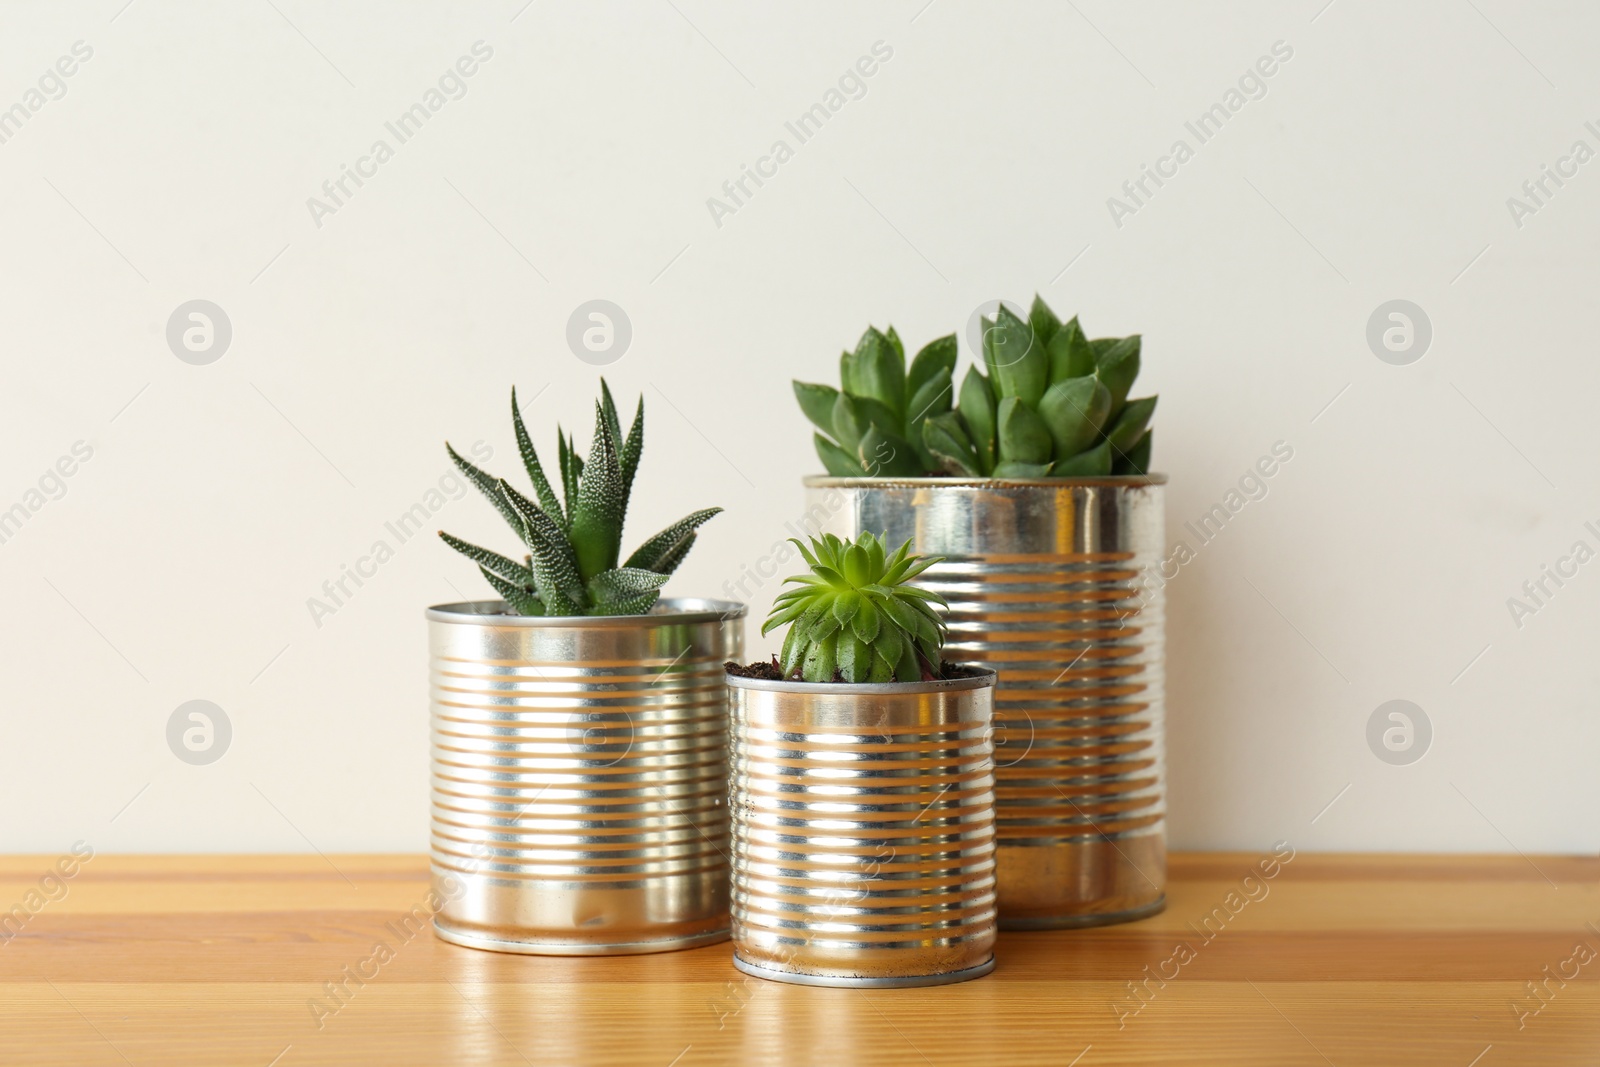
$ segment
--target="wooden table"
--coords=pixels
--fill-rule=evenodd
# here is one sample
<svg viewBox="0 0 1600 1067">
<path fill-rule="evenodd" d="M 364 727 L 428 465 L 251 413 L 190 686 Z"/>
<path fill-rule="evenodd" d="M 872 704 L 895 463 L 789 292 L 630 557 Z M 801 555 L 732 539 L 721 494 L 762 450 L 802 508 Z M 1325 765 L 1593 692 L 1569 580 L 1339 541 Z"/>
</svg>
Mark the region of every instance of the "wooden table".
<svg viewBox="0 0 1600 1067">
<path fill-rule="evenodd" d="M 1334 1064 L 1474 1065 L 1600 1064 L 1600 859 L 1543 857 L 1297 856 L 1270 881 L 1240 883 L 1260 857 L 1242 854 L 1175 855 L 1167 912 L 1136 924 L 1075 932 L 1002 935 L 998 968 L 989 979 L 934 989 L 864 991 L 800 988 L 745 978 L 730 966 L 728 945 L 653 956 L 596 959 L 517 957 L 456 948 L 424 934 L 397 937 L 398 919 L 426 896 L 426 863 L 418 857 L 346 856 L 94 857 L 61 883 L 39 884 L 56 857 L 0 858 L 0 907 L 24 906 L 0 952 L 0 1064 L 275 1065 L 635 1064 L 653 1067 L 747 1064 L 891 1065 Z"/>
</svg>

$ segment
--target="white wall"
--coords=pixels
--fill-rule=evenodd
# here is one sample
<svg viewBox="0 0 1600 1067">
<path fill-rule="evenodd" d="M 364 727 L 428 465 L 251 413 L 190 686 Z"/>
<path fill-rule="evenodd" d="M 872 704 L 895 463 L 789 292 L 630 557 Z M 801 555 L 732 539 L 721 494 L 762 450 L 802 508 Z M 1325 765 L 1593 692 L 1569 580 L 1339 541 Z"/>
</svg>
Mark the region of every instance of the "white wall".
<svg viewBox="0 0 1600 1067">
<path fill-rule="evenodd" d="M 799 477 L 818 468 L 788 379 L 833 380 L 837 354 L 869 323 L 893 323 L 913 345 L 960 327 L 981 301 L 1040 293 L 1098 334 L 1144 333 L 1146 388 L 1160 391 L 1155 466 L 1170 473 L 1169 532 L 1174 539 L 1279 440 L 1295 455 L 1170 584 L 1170 826 L 1177 847 L 1480 850 L 1595 850 L 1599 563 L 1587 564 L 1519 627 L 1506 601 L 1580 539 L 1600 549 L 1593 354 L 1600 162 L 1589 163 L 1519 226 L 1506 201 L 1580 139 L 1600 149 L 1600 80 L 1590 56 L 1600 14 L 1578 3 L 1181 3 L 766 5 L 654 0 L 606 4 L 339 5 L 100 0 L 88 5 L 9 5 L 0 20 L 0 108 L 18 101 L 79 40 L 94 53 L 0 148 L 0 311 L 4 325 L 0 508 L 10 507 L 81 440 L 93 453 L 0 549 L 5 734 L 0 759 L 0 849 L 56 852 L 80 837 L 105 850 L 423 850 L 427 837 L 424 605 L 480 591 L 473 569 L 429 536 L 399 546 L 384 528 L 448 472 L 441 441 L 488 443 L 498 470 L 516 470 L 505 395 L 516 382 L 547 453 L 557 418 L 587 438 L 597 371 L 568 352 L 565 322 L 580 302 L 603 297 L 626 309 L 634 340 L 606 375 L 627 403 L 645 393 L 650 437 L 630 527 L 638 536 L 697 506 L 726 505 L 668 591 L 715 596 L 803 510 Z M 1293 57 L 1136 212 L 1114 222 L 1106 200 L 1157 158 L 1280 40 Z M 220 762 L 190 767 L 167 748 L 168 716 L 192 698 L 225 708 L 234 737 Z M 1379 361 L 1364 336 L 1373 309 L 1398 297 L 1425 308 L 1434 340 L 1418 363 Z M 1422 761 L 1392 767 L 1368 749 L 1367 719 L 1392 698 L 1423 707 L 1434 736 Z M 181 363 L 163 336 L 175 307 L 213 300 L 233 323 L 231 347 L 210 366 Z M 384 129 L 480 40 L 494 53 L 408 144 Z M 808 144 L 784 130 L 879 41 L 893 54 Z M 782 137 L 795 157 L 719 226 L 706 201 Z M 306 202 L 381 137 L 397 150 L 336 212 L 314 221 Z M 319 627 L 306 602 L 382 538 L 398 551 Z M 476 498 L 447 502 L 433 524 L 488 542 L 508 535 Z"/>
</svg>

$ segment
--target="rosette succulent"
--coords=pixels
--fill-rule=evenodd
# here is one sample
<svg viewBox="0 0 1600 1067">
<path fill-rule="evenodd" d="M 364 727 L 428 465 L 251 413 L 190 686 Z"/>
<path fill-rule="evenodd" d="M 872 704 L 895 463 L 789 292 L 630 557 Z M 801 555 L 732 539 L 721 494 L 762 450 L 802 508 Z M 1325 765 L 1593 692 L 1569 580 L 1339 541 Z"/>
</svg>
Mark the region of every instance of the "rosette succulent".
<svg viewBox="0 0 1600 1067">
<path fill-rule="evenodd" d="M 596 426 L 587 461 L 579 455 L 575 441 L 557 429 L 561 497 L 556 493 L 539 460 L 523 420 L 513 387 L 511 398 L 513 424 L 519 451 L 538 503 L 524 495 L 504 479 L 489 475 L 446 445 L 451 460 L 492 503 L 528 549 L 520 562 L 439 531 L 441 539 L 474 562 L 514 615 L 643 615 L 657 602 L 659 591 L 692 547 L 698 527 L 723 509 L 713 507 L 694 512 L 648 539 L 619 567 L 623 522 L 643 446 L 643 401 L 641 396 L 631 428 L 624 439 L 611 393 L 602 379 L 602 395 L 596 406 Z"/>
<path fill-rule="evenodd" d="M 955 334 L 931 341 L 918 352 L 907 370 L 903 344 L 892 325 L 885 333 L 869 326 L 854 351 L 840 354 L 841 388 L 795 381 L 793 385 L 802 410 L 821 432 L 814 435 L 815 447 L 827 470 L 837 476 L 916 476 L 939 468 L 940 460 L 925 447 L 923 428 L 928 419 L 952 411 L 952 376 L 958 355 Z"/>
<path fill-rule="evenodd" d="M 856 349 L 841 358 L 841 389 L 795 381 L 794 388 L 803 411 L 822 432 L 815 437 L 818 454 L 829 473 L 838 476 L 1069 477 L 1147 473 L 1153 438 L 1148 426 L 1158 398 L 1128 398 L 1140 366 L 1141 337 L 1087 339 L 1076 317 L 1063 324 L 1037 294 L 1026 320 L 1002 304 L 992 319 L 982 318 L 983 368 L 969 367 L 957 394 L 951 395 L 956 348 L 954 335 L 934 341 L 919 352 L 909 372 L 904 369 L 903 348 L 892 327 L 885 333 L 869 328 Z"/>
<path fill-rule="evenodd" d="M 790 627 L 779 658 L 779 668 L 786 679 L 797 674 L 806 682 L 910 682 L 939 678 L 946 627 L 935 605 L 946 606 L 941 595 L 906 584 L 942 558 L 911 555 L 909 540 L 890 555 L 883 537 L 864 532 L 853 544 L 829 533 L 807 545 L 791 538 L 811 568 L 810 573 L 784 579 L 798 586 L 780 594 L 762 628 L 763 635 L 787 623 Z"/>
</svg>

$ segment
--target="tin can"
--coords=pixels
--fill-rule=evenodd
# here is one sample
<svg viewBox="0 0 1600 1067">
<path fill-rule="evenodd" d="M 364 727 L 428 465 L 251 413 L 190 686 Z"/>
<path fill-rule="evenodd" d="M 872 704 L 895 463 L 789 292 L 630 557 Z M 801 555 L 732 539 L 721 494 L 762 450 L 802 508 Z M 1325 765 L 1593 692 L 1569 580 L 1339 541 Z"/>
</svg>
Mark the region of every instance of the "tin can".
<svg viewBox="0 0 1600 1067">
<path fill-rule="evenodd" d="M 430 607 L 432 783 L 431 847 L 436 931 L 442 939 L 470 947 L 531 954 L 584 955 L 656 952 L 711 943 L 728 937 L 727 696 L 723 663 L 742 654 L 744 605 L 723 601 L 665 598 L 643 616 L 524 617 L 504 614 L 499 600 Z"/>
<path fill-rule="evenodd" d="M 969 678 L 917 683 L 855 684 L 757 680 L 731 676 L 732 917 L 736 967 L 754 976 L 799 984 L 862 987 L 935 985 L 979 977 L 992 969 L 996 932 L 992 735 L 994 672 L 984 670 Z"/>
<path fill-rule="evenodd" d="M 916 552 L 946 557 L 916 581 L 949 600 L 947 657 L 997 669 L 995 741 L 999 918 L 1002 930 L 1086 926 L 1139 919 L 1164 907 L 1166 875 L 1164 722 L 1164 601 L 1159 570 L 1164 550 L 1164 475 L 1050 480 L 870 479 L 809 478 L 806 526 L 852 537 L 864 530 L 885 534 L 891 547 L 910 539 Z"/>
</svg>

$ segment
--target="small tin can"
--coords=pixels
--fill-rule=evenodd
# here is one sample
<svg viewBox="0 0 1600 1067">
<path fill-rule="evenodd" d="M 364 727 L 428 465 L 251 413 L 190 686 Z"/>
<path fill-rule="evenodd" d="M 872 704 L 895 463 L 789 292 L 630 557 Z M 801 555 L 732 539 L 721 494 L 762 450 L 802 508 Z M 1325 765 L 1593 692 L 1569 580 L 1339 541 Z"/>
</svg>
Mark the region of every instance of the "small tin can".
<svg viewBox="0 0 1600 1067">
<path fill-rule="evenodd" d="M 992 970 L 996 925 L 993 751 L 992 724 L 995 672 L 983 670 L 968 678 L 917 683 L 858 684 L 775 681 L 728 676 L 731 694 L 732 913 L 735 965 L 747 974 L 797 984 L 860 987 L 935 985 L 976 978 Z"/>
</svg>

